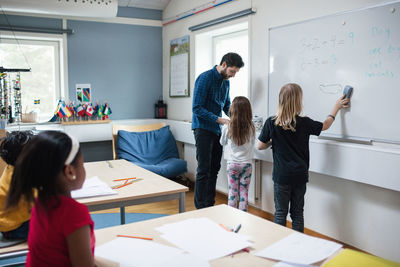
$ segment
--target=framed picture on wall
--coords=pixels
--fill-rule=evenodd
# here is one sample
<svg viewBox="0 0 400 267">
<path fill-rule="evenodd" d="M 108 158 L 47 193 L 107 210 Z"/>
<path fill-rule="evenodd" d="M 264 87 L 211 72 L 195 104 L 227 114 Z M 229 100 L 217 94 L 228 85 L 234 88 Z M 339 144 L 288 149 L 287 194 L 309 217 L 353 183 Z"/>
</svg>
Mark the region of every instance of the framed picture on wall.
<svg viewBox="0 0 400 267">
<path fill-rule="evenodd" d="M 190 46 L 189 39 L 189 35 L 183 37 L 175 39 L 170 42 L 170 88 L 169 92 L 170 97 L 189 97 L 190 93 L 189 86 L 189 57 L 190 55 L 189 50 Z"/>
<path fill-rule="evenodd" d="M 85 103 L 91 102 L 91 84 L 76 84 L 76 99 L 78 102 Z"/>
</svg>

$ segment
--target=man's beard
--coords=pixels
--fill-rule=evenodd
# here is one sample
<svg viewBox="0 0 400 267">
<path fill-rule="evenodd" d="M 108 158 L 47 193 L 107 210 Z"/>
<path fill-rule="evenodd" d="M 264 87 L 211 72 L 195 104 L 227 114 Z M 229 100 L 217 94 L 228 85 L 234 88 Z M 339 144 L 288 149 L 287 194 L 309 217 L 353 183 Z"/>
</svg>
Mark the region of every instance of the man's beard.
<svg viewBox="0 0 400 267">
<path fill-rule="evenodd" d="M 220 76 L 221 74 L 222 78 L 226 80 L 229 79 L 229 78 L 226 72 L 226 68 L 222 70 L 221 71 Z"/>
</svg>

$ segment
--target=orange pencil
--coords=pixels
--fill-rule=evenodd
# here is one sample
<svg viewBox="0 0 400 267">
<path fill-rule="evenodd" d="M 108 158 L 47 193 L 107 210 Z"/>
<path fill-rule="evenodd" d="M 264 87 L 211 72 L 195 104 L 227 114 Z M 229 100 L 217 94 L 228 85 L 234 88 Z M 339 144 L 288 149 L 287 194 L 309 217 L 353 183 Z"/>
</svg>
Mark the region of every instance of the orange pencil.
<svg viewBox="0 0 400 267">
<path fill-rule="evenodd" d="M 153 240 L 153 238 L 143 237 L 136 236 L 122 235 L 117 235 L 117 237 L 120 237 L 133 238 L 147 240 Z"/>
<path fill-rule="evenodd" d="M 227 227 L 222 224 L 219 224 L 222 228 L 229 232 L 231 232 L 231 230 L 227 228 Z"/>
<path fill-rule="evenodd" d="M 127 178 L 115 179 L 112 181 L 126 181 L 136 179 L 136 177 L 132 177 L 134 178 Z"/>
<path fill-rule="evenodd" d="M 113 187 L 113 189 L 116 189 L 121 188 L 125 186 L 129 185 L 133 183 L 133 181 L 131 182 L 125 183 L 121 185 Z"/>
</svg>

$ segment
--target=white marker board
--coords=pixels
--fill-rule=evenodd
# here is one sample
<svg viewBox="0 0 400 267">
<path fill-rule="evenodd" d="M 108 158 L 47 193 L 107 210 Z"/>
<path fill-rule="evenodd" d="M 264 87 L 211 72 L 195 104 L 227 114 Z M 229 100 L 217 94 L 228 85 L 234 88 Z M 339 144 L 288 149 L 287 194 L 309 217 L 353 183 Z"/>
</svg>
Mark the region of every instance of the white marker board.
<svg viewBox="0 0 400 267">
<path fill-rule="evenodd" d="M 269 55 L 270 64 L 269 83 L 269 115 L 275 115 L 277 107 L 279 90 L 285 84 L 290 82 L 297 83 L 303 88 L 303 114 L 316 120 L 323 121 L 329 113 L 336 100 L 342 95 L 345 85 L 350 85 L 354 87 L 350 108 L 339 112 L 334 125 L 323 134 L 335 137 L 342 138 L 381 141 L 395 143 L 400 143 L 400 80 L 400 2 L 388 4 L 324 17 L 269 29 L 270 50 Z"/>
</svg>

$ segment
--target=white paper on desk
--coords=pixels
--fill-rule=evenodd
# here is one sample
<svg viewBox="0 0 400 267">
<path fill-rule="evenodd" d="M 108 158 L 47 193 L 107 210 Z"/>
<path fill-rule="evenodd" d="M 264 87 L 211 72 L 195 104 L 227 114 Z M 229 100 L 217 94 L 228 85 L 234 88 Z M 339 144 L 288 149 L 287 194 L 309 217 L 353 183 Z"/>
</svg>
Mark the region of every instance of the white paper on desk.
<svg viewBox="0 0 400 267">
<path fill-rule="evenodd" d="M 92 197 L 117 194 L 117 192 L 111 189 L 109 185 L 102 181 L 96 176 L 86 179 L 81 189 L 71 191 L 71 196 L 76 199 L 81 198 Z"/>
<path fill-rule="evenodd" d="M 187 266 L 194 267 L 210 267 L 210 265 L 208 261 L 204 259 L 202 259 L 193 255 L 184 253 L 185 254 L 180 254 L 176 257 L 172 259 L 165 261 L 158 265 L 151 265 L 151 267 L 189 267 Z M 125 267 L 129 267 L 127 266 L 122 266 Z M 131 264 L 130 267 L 132 266 Z"/>
<path fill-rule="evenodd" d="M 167 224 L 161 226 L 156 228 L 156 230 L 160 231 L 161 233 L 168 234 L 182 233 L 187 234 L 191 234 L 193 231 L 193 229 L 197 229 L 196 230 L 204 228 L 207 224 L 212 229 L 217 231 L 218 232 L 222 231 L 220 230 L 227 231 L 219 225 L 217 227 L 217 224 L 211 220 L 207 218 L 190 218 L 192 219 L 187 219 L 179 222 Z M 242 234 L 236 233 L 236 236 L 241 239 L 245 241 L 252 241 L 252 237 L 248 235 L 244 235 Z"/>
<path fill-rule="evenodd" d="M 285 238 L 258 252 L 254 255 L 271 259 L 300 264 L 312 264 L 321 261 L 330 256 L 343 246 L 339 244 L 331 241 L 313 237 L 300 233 L 293 233 Z"/>
<path fill-rule="evenodd" d="M 152 241 L 130 238 L 117 238 L 113 240 L 95 248 L 95 255 L 119 263 L 121 267 L 129 267 L 133 266 L 138 267 L 182 267 L 186 266 L 209 267 L 208 262 L 191 256 L 192 255 L 185 254 L 182 250 L 157 243 Z M 190 265 L 186 264 L 190 261 Z"/>
<path fill-rule="evenodd" d="M 232 232 L 228 232 L 219 225 L 208 218 L 192 218 L 175 223 L 167 224 L 155 229 L 163 233 L 161 237 L 178 247 L 194 255 L 207 260 L 213 260 L 233 253 L 252 245 L 251 243 L 247 241 L 245 237 Z"/>
</svg>

